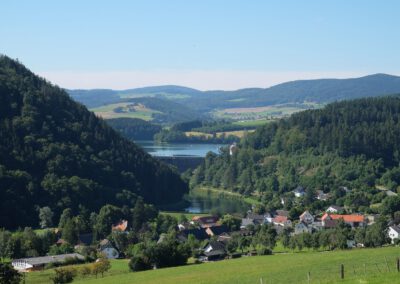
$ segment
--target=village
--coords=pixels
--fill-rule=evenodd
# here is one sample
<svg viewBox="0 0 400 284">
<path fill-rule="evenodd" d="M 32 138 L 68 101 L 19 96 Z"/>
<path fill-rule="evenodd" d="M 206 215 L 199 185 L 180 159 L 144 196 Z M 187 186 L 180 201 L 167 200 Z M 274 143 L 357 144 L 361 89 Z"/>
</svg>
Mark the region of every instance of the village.
<svg viewBox="0 0 400 284">
<path fill-rule="evenodd" d="M 326 247 L 333 248 L 338 247 L 344 249 L 360 248 L 369 246 L 358 240 L 356 230 L 361 230 L 376 223 L 381 216 L 377 214 L 348 213 L 347 208 L 332 204 L 323 211 L 313 212 L 306 210 L 295 218 L 291 218 L 289 211 L 280 209 L 269 212 L 257 213 L 254 207 L 241 218 L 227 214 L 223 216 L 201 215 L 193 217 L 189 220 L 185 218 L 176 224 L 174 231 L 174 237 L 178 243 L 185 244 L 195 240 L 197 245 L 192 248 L 195 262 L 206 262 L 245 256 L 272 254 L 277 241 L 283 243 L 284 247 L 298 248 L 306 247 L 313 248 Z M 16 271 L 29 272 L 62 265 L 87 262 L 88 251 L 97 256 L 109 259 L 127 258 L 128 256 L 117 240 L 116 236 L 127 236 L 132 233 L 129 221 L 121 220 L 111 226 L 111 237 L 95 241 L 92 233 L 80 234 L 71 252 L 63 254 L 16 259 L 11 262 Z M 388 222 L 386 228 L 388 241 L 392 244 L 397 244 L 400 239 L 400 227 L 393 220 Z M 335 235 L 342 234 L 346 236 L 342 244 L 331 246 L 329 240 L 323 244 L 320 234 L 324 232 L 330 232 Z M 59 237 L 55 245 L 59 247 L 72 245 L 62 238 L 57 229 L 55 233 Z M 299 186 L 293 192 L 294 198 L 302 198 L 305 194 L 305 189 Z M 318 190 L 315 199 L 328 201 L 330 195 Z M 160 234 L 156 241 L 157 245 L 162 244 L 167 239 L 168 231 Z M 310 241 L 299 244 L 295 237 L 306 236 Z M 269 239 L 268 243 L 258 240 L 263 239 Z M 317 236 L 312 245 L 312 236 Z M 265 227 L 270 230 L 262 234 Z M 294 240 L 292 245 L 290 239 Z"/>
</svg>

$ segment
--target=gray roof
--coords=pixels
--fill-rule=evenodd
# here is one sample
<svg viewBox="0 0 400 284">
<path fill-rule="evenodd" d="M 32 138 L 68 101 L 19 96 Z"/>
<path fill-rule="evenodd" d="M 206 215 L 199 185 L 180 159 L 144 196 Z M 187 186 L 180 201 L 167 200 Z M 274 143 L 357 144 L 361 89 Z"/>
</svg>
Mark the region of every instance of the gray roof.
<svg viewBox="0 0 400 284">
<path fill-rule="evenodd" d="M 400 233 L 400 227 L 395 225 L 396 226 L 390 226 L 390 228 L 397 232 L 399 235 Z"/>
<path fill-rule="evenodd" d="M 344 208 L 340 206 L 335 205 L 331 205 L 326 209 L 332 208 L 338 211 L 340 211 L 344 210 Z"/>
<path fill-rule="evenodd" d="M 397 193 L 394 192 L 390 190 L 387 190 L 386 193 L 387 196 L 397 196 Z"/>
<path fill-rule="evenodd" d="M 223 250 L 223 251 L 225 250 L 225 246 L 224 243 L 223 243 L 219 241 L 210 241 L 205 247 L 205 248 L 209 246 L 211 246 L 212 250 Z"/>
<path fill-rule="evenodd" d="M 241 223 L 241 227 L 247 227 L 249 225 L 255 225 L 254 221 L 253 219 L 243 218 Z"/>
<path fill-rule="evenodd" d="M 51 263 L 60 263 L 64 262 L 67 258 L 77 258 L 83 260 L 84 260 L 84 256 L 81 255 L 77 253 L 73 253 L 69 254 L 66 254 L 50 256 L 34 257 L 30 258 L 16 259 L 12 261 L 15 262 L 25 262 L 29 264 L 34 266 L 43 265 Z"/>
</svg>

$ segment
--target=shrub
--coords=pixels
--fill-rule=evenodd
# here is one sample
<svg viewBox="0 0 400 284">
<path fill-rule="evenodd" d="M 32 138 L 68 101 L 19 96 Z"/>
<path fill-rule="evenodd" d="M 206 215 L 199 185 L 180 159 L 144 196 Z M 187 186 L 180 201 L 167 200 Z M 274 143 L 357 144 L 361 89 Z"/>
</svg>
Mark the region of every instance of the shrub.
<svg viewBox="0 0 400 284">
<path fill-rule="evenodd" d="M 152 267 L 149 263 L 144 260 L 143 257 L 139 256 L 136 256 L 132 257 L 129 263 L 129 267 L 131 271 L 142 271 L 151 269 Z"/>
<path fill-rule="evenodd" d="M 72 268 L 59 268 L 54 270 L 55 272 L 55 276 L 51 277 L 51 281 L 52 280 L 54 284 L 59 284 L 68 283 L 72 282 L 77 273 L 76 269 Z"/>
<path fill-rule="evenodd" d="M 272 254 L 272 250 L 271 250 L 267 248 L 264 247 L 262 248 L 257 249 L 257 255 L 270 255 Z"/>
</svg>

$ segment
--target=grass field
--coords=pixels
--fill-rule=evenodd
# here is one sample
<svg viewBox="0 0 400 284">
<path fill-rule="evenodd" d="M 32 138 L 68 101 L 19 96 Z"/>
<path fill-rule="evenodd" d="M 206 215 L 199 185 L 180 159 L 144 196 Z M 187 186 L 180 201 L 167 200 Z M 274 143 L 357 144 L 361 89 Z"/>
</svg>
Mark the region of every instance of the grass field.
<svg viewBox="0 0 400 284">
<path fill-rule="evenodd" d="M 245 197 L 242 195 L 238 193 L 228 191 L 217 188 L 203 186 L 201 187 L 196 187 L 196 188 L 192 190 L 195 191 L 197 195 L 198 194 L 204 194 L 208 195 L 210 192 L 210 194 L 214 194 L 219 197 L 220 195 L 225 196 L 223 195 L 229 196 L 240 199 L 249 204 L 254 205 L 260 204 L 262 203 L 252 197 Z"/>
<path fill-rule="evenodd" d="M 257 127 L 263 125 L 272 121 L 274 120 L 263 119 L 259 119 L 261 120 L 257 120 L 241 121 L 237 121 L 232 123 L 235 125 L 237 125 L 247 127 Z"/>
<path fill-rule="evenodd" d="M 97 115 L 105 119 L 118 118 L 138 118 L 149 121 L 153 119 L 152 114 L 160 112 L 147 108 L 142 105 L 133 106 L 132 103 L 118 103 L 114 104 L 111 104 L 96 108 L 90 109 Z M 115 108 L 121 108 L 125 111 L 121 112 L 115 112 Z"/>
<path fill-rule="evenodd" d="M 227 137 L 231 135 L 241 138 L 242 137 L 246 134 L 249 133 L 256 131 L 254 130 L 235 130 L 237 131 L 233 131 L 217 132 L 216 135 L 218 137 L 222 137 L 220 136 L 224 135 Z M 202 132 L 192 131 L 187 131 L 189 132 L 185 132 L 185 135 L 189 137 L 192 136 L 203 136 L 209 138 L 213 137 L 212 136 L 212 134 Z"/>
<path fill-rule="evenodd" d="M 194 213 L 179 212 L 163 211 L 159 212 L 164 215 L 168 215 L 178 219 L 179 221 L 179 219 L 182 214 L 185 215 L 188 220 L 190 220 L 195 216 L 206 216 L 210 214 Z"/>
<path fill-rule="evenodd" d="M 314 103 L 306 102 L 298 105 L 292 104 L 288 104 L 265 106 L 259 107 L 237 108 L 230 108 L 214 111 L 213 115 L 219 118 L 239 120 L 247 121 L 251 124 L 251 121 L 258 121 L 273 120 L 289 116 L 294 113 L 297 112 L 312 108 L 319 108 L 324 105 Z"/>
<path fill-rule="evenodd" d="M 217 284 L 226 283 L 255 284 L 260 283 L 261 278 L 265 284 L 287 283 L 400 283 L 400 273 L 396 272 L 395 259 L 400 256 L 400 247 L 387 247 L 375 249 L 355 249 L 347 251 L 293 253 L 285 253 L 268 256 L 256 256 L 216 262 L 139 272 L 128 272 L 127 260 L 118 260 L 112 261 L 112 267 L 109 273 L 102 278 L 91 277 L 83 279 L 78 277 L 74 283 L 102 283 L 106 284 L 155 283 L 173 284 L 188 283 L 204 283 Z M 34 272 L 27 275 L 26 283 L 49 283 L 49 278 L 52 274 L 52 269 L 41 272 Z M 344 264 L 344 280 L 340 279 L 340 264 Z M 311 279 L 308 282 L 308 273 Z"/>
</svg>

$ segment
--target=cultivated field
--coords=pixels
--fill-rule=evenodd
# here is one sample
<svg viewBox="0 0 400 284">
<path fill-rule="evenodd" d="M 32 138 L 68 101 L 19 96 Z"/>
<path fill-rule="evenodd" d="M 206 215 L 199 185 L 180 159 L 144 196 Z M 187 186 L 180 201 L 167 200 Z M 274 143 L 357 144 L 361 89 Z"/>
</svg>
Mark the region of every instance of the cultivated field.
<svg viewBox="0 0 400 284">
<path fill-rule="evenodd" d="M 157 113 L 159 112 L 148 108 L 141 104 L 134 105 L 133 103 L 117 103 L 115 104 L 111 104 L 104 106 L 96 108 L 90 109 L 97 115 L 105 119 L 118 118 L 137 118 L 149 121 L 152 120 L 152 113 Z M 116 111 L 118 109 L 121 111 Z"/>
<path fill-rule="evenodd" d="M 220 261 L 211 263 L 198 264 L 140 272 L 129 272 L 127 260 L 117 260 L 112 262 L 112 268 L 109 273 L 102 278 L 91 277 L 83 279 L 78 277 L 74 283 L 103 283 L 107 284 L 154 283 L 174 284 L 199 283 L 219 284 L 226 283 L 254 284 L 263 283 L 269 284 L 282 283 L 384 283 L 400 283 L 400 274 L 396 269 L 396 260 L 400 255 L 400 247 L 387 247 L 375 249 L 355 249 L 347 251 L 317 252 L 284 253 L 267 256 L 244 257 L 237 259 Z M 50 283 L 49 278 L 52 273 L 52 269 L 41 272 L 34 272 L 27 275 L 26 283 Z M 344 267 L 344 280 L 341 280 L 340 268 L 342 263 Z"/>
<path fill-rule="evenodd" d="M 273 120 L 289 116 L 294 113 L 308 109 L 313 108 L 319 108 L 323 106 L 323 105 L 312 103 L 305 103 L 301 104 L 286 104 L 266 106 L 261 107 L 239 108 L 228 108 L 216 111 L 213 114 L 215 117 L 220 118 L 230 119 L 244 121 L 252 121 Z"/>
</svg>

